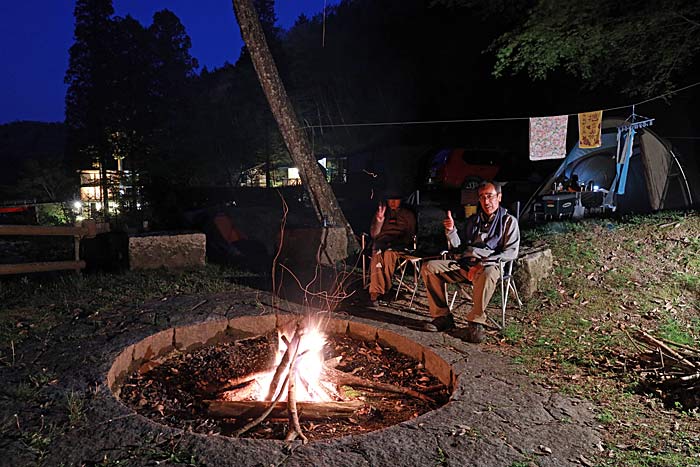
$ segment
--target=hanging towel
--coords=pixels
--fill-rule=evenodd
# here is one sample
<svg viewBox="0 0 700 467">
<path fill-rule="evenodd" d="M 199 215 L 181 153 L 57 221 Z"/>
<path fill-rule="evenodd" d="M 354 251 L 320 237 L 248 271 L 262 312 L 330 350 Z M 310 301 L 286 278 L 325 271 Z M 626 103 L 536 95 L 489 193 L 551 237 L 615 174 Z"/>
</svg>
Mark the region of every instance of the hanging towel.
<svg viewBox="0 0 700 467">
<path fill-rule="evenodd" d="M 625 193 L 626 183 L 630 162 L 633 152 L 633 148 L 636 131 L 635 131 L 634 127 L 631 127 L 626 137 L 623 150 L 624 154 L 624 159 L 621 165 L 618 163 L 618 171 L 620 174 L 617 190 L 617 194 L 621 195 Z"/>
<path fill-rule="evenodd" d="M 530 118 L 530 160 L 539 160 L 565 158 L 566 154 L 566 139 L 568 115 L 562 115 L 551 117 L 538 117 Z"/>
<path fill-rule="evenodd" d="M 579 147 L 587 149 L 601 147 L 601 133 L 602 111 L 592 111 L 594 112 L 578 113 L 579 133 Z"/>
</svg>

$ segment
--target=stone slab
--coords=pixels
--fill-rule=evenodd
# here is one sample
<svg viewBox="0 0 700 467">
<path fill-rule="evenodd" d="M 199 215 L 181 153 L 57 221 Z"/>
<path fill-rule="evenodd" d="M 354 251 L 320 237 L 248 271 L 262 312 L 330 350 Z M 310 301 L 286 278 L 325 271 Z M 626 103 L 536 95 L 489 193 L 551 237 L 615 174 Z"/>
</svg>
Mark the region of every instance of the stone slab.
<svg viewBox="0 0 700 467">
<path fill-rule="evenodd" d="M 172 234 L 136 236 L 129 237 L 129 267 L 133 270 L 140 270 L 164 268 L 169 269 L 198 268 L 205 265 L 206 257 L 206 236 L 202 233 L 193 233 L 189 234 Z"/>
</svg>

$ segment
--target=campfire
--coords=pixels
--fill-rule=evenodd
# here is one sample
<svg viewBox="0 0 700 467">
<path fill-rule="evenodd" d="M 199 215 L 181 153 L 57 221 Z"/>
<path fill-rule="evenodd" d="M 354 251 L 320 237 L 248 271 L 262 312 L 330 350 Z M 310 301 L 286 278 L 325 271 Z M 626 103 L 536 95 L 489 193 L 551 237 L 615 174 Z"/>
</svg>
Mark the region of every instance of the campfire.
<svg viewBox="0 0 700 467">
<path fill-rule="evenodd" d="M 374 389 L 413 397 L 434 404 L 433 399 L 421 392 L 390 384 L 367 380 L 335 369 L 341 359 L 337 358 L 324 361 L 323 352 L 326 340 L 319 323 L 312 323 L 309 319 L 296 322 L 285 330 L 278 330 L 278 350 L 273 368 L 267 371 L 229 381 L 229 388 L 222 395 L 222 400 L 206 401 L 209 415 L 218 418 L 253 419 L 232 434 L 237 438 L 269 417 L 274 418 L 289 417 L 289 427 L 285 440 L 292 441 L 298 437 L 307 442 L 300 425 L 300 418 L 319 420 L 330 418 L 349 418 L 366 406 L 361 400 L 350 400 L 342 395 L 339 386 L 346 385 Z M 432 391 L 442 388 L 440 384 L 434 388 L 427 388 Z"/>
<path fill-rule="evenodd" d="M 334 319 L 322 314 L 323 320 L 313 320 L 310 316 L 276 315 L 271 314 L 200 323 L 181 328 L 165 330 L 128 347 L 116 358 L 107 381 L 117 397 L 136 412 L 155 421 L 190 432 L 260 439 L 317 440 L 366 433 L 403 422 L 437 408 L 448 400 L 453 377 L 450 365 L 428 348 L 399 334 L 359 322 Z"/>
</svg>

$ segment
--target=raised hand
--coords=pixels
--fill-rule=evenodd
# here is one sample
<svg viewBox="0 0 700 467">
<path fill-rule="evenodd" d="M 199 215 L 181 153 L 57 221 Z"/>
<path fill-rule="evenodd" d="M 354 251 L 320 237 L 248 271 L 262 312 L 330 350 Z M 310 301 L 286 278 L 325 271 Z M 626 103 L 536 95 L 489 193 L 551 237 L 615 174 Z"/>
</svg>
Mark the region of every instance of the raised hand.
<svg viewBox="0 0 700 467">
<path fill-rule="evenodd" d="M 447 209 L 447 217 L 444 219 L 443 224 L 446 230 L 446 231 L 450 231 L 454 229 L 454 219 L 452 218 L 451 211 Z"/>
<path fill-rule="evenodd" d="M 384 203 L 380 203 L 377 208 L 376 217 L 378 221 L 383 221 L 385 217 L 386 205 L 385 207 Z"/>
</svg>

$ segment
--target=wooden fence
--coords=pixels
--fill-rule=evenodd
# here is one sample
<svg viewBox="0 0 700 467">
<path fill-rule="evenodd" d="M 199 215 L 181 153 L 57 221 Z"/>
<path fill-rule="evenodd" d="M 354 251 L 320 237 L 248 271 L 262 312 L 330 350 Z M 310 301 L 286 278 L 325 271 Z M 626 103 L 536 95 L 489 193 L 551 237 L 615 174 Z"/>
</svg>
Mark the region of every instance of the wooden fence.
<svg viewBox="0 0 700 467">
<path fill-rule="evenodd" d="M 86 267 L 85 261 L 80 260 L 80 241 L 84 238 L 93 238 L 99 233 L 109 231 L 109 224 L 97 224 L 91 220 L 87 220 L 76 226 L 46 226 L 24 225 L 0 225 L 0 236 L 73 236 L 75 260 L 11 264 L 0 264 L 0 275 L 17 274 L 63 270 L 74 270 L 78 271 Z"/>
</svg>

